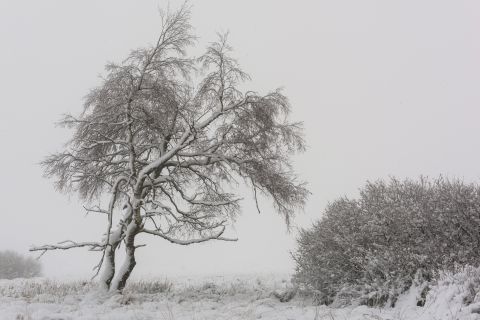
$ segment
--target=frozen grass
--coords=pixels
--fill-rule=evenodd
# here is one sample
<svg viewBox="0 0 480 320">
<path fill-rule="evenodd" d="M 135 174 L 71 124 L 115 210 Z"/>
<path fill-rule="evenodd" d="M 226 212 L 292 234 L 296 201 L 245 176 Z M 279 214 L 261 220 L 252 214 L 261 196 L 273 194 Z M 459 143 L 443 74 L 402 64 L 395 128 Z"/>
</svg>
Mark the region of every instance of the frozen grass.
<svg viewBox="0 0 480 320">
<path fill-rule="evenodd" d="M 35 301 L 40 296 L 48 295 L 54 297 L 56 302 L 61 302 L 65 297 L 73 295 L 84 295 L 94 287 L 93 283 L 85 281 L 79 281 L 63 282 L 40 278 L 33 278 L 31 279 L 0 280 L 0 296 L 13 298 L 24 299 L 28 301 Z"/>
<path fill-rule="evenodd" d="M 369 308 L 365 306 L 349 307 L 338 309 L 314 305 L 308 297 L 298 294 L 291 301 L 283 303 L 276 297 L 283 291 L 292 287 L 287 276 L 235 276 L 193 277 L 166 279 L 138 279 L 130 282 L 123 295 L 105 296 L 95 290 L 94 284 L 84 281 L 72 281 L 64 282 L 38 278 L 32 279 L 0 280 L 0 320 L 91 320 L 98 319 L 121 320 L 125 319 L 144 320 L 152 319 L 159 320 L 246 320 L 255 319 L 278 320 L 465 320 L 480 319 L 480 298 L 477 293 L 480 289 L 480 269 L 466 268 L 455 274 L 444 274 L 437 285 L 433 286 L 427 296 L 425 307 L 417 307 L 416 302 L 420 293 L 420 288 L 413 288 L 400 298 L 395 308 Z"/>
</svg>

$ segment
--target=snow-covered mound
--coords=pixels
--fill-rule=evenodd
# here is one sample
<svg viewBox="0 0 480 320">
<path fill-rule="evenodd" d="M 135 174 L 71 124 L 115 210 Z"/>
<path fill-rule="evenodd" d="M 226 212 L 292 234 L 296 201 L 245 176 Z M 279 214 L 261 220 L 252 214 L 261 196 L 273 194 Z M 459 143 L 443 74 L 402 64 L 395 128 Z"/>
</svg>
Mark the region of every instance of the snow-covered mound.
<svg viewBox="0 0 480 320">
<path fill-rule="evenodd" d="M 415 302 L 419 299 L 422 287 L 412 287 L 409 292 L 401 296 L 394 309 L 398 315 L 404 315 L 403 319 L 409 319 L 428 320 L 432 319 L 459 320 L 480 319 L 480 288 L 480 268 L 475 268 L 467 266 L 457 273 L 443 273 L 437 283 L 431 287 L 426 297 L 425 306 L 414 308 Z"/>
<path fill-rule="evenodd" d="M 287 302 L 281 302 L 279 298 L 286 292 L 291 292 L 292 287 L 288 276 L 228 276 L 141 280 L 133 281 L 126 289 L 124 295 L 111 296 L 107 297 L 100 294 L 91 283 L 84 281 L 59 282 L 46 279 L 21 279 L 0 281 L 0 320 L 47 320 L 106 319 L 119 320 L 123 319 L 192 320 L 226 319 L 231 320 L 265 319 L 270 320 L 349 320 L 371 319 L 382 320 L 405 320 L 409 319 L 430 320 L 461 320 L 480 319 L 480 298 L 477 294 L 480 288 L 480 269 L 466 268 L 457 274 L 444 274 L 435 286 L 430 287 L 424 307 L 418 307 L 417 303 L 423 287 L 415 287 L 400 297 L 394 308 L 369 308 L 365 306 L 350 307 L 338 309 L 314 305 L 310 299 L 300 293 Z"/>
</svg>

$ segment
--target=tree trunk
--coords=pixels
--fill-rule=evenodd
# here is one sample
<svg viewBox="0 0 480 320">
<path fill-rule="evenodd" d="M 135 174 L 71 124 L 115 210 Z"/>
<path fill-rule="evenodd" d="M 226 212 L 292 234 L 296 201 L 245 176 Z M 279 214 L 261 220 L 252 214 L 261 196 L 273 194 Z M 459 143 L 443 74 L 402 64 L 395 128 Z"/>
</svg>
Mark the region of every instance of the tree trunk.
<svg viewBox="0 0 480 320">
<path fill-rule="evenodd" d="M 116 284 L 112 283 L 115 276 L 116 268 L 115 262 L 116 256 L 116 252 L 123 238 L 123 234 L 129 230 L 125 227 L 125 223 L 128 223 L 128 221 L 132 221 L 132 209 L 130 205 L 126 205 L 126 210 L 124 213 L 123 218 L 118 224 L 116 230 L 111 233 L 109 239 L 107 247 L 105 250 L 105 255 L 104 259 L 103 272 L 101 277 L 100 282 L 101 287 L 108 291 L 114 286 L 116 287 Z"/>
<path fill-rule="evenodd" d="M 122 231 L 122 226 L 120 225 L 111 235 L 106 249 L 105 250 L 105 254 L 103 267 L 103 271 L 102 275 L 100 279 L 101 286 L 104 290 L 108 291 L 115 274 L 115 253 L 117 248 L 119 244 Z"/>
<path fill-rule="evenodd" d="M 102 275 L 100 279 L 100 284 L 101 288 L 107 291 L 110 289 L 110 285 L 115 273 L 115 252 L 110 245 L 106 248 L 103 266 L 103 271 Z"/>
<path fill-rule="evenodd" d="M 125 260 L 123 264 L 110 287 L 110 291 L 122 291 L 125 287 L 126 283 L 132 272 L 136 264 L 135 255 L 135 247 L 134 240 L 136 235 L 140 229 L 140 226 L 136 223 L 135 219 L 132 219 L 129 224 L 126 231 L 125 239 L 126 255 Z"/>
</svg>

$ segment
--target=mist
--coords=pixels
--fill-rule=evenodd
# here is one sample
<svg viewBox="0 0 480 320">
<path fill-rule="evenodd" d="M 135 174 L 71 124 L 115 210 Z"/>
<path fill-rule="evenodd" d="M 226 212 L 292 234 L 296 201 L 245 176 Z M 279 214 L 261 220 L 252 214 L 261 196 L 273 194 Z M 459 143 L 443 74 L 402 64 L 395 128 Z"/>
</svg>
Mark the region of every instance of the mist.
<svg viewBox="0 0 480 320">
<path fill-rule="evenodd" d="M 326 204 L 342 196 L 355 196 L 366 181 L 395 176 L 399 178 L 442 175 L 478 182 L 480 171 L 479 125 L 480 79 L 480 44 L 477 33 L 480 28 L 480 4 L 475 1 L 296 1 L 192 1 L 192 23 L 199 38 L 192 52 L 199 55 L 208 43 L 216 39 L 216 32 L 230 31 L 229 40 L 240 63 L 253 79 L 244 86 L 261 92 L 282 86 L 292 105 L 292 119 L 304 122 L 308 151 L 295 158 L 294 165 L 312 192 L 304 212 L 299 211 L 289 232 L 282 218 L 275 213 L 269 201 L 260 200 L 261 214 L 257 212 L 250 190 L 241 188 L 243 212 L 229 234 L 239 238 L 239 242 L 214 242 L 185 247 L 181 247 L 156 239 L 145 238 L 146 247 L 138 250 L 138 264 L 134 277 L 224 273 L 292 273 L 294 265 L 289 252 L 294 250 L 298 228 L 307 227 L 320 218 Z M 99 239 L 104 231 L 103 217 L 86 215 L 79 199 L 56 192 L 51 180 L 45 179 L 39 163 L 48 154 L 60 150 L 70 136 L 70 131 L 54 126 L 63 113 L 81 113 L 84 96 L 98 83 L 107 61 L 120 61 L 133 49 L 153 42 L 159 30 L 159 9 L 168 6 L 164 1 L 134 1 L 71 1 L 0 1 L 0 32 L 2 43 L 0 54 L 0 84 L 2 91 L 0 138 L 0 198 L 3 205 L 0 226 L 0 250 L 14 250 L 26 254 L 30 246 L 70 239 L 85 241 Z M 91 268 L 98 262 L 99 255 L 80 249 L 67 252 L 49 252 L 41 258 L 45 275 L 52 277 L 92 276 Z M 173 8 L 179 4 L 173 0 L 170 4 Z"/>
</svg>

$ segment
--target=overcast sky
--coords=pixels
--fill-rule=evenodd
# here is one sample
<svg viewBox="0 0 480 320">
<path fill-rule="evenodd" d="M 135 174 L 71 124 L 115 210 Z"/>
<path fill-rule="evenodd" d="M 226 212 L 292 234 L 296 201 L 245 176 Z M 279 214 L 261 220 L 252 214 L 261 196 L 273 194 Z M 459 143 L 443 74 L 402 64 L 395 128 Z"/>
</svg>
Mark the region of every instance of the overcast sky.
<svg viewBox="0 0 480 320">
<path fill-rule="evenodd" d="M 262 92 L 283 86 L 293 106 L 292 119 L 304 121 L 309 149 L 295 160 L 297 170 L 308 183 L 312 194 L 304 213 L 297 214 L 296 226 L 306 226 L 320 217 L 327 203 L 341 196 L 356 196 L 358 189 L 367 181 L 390 176 L 409 177 L 445 175 L 478 182 L 480 172 L 480 2 L 455 0 L 341 1 L 203 0 L 193 1 L 192 22 L 199 37 L 198 46 L 191 51 L 199 54 L 207 42 L 215 40 L 216 31 L 230 31 L 230 41 L 241 64 L 253 79 L 247 87 Z M 39 162 L 49 153 L 60 150 L 70 132 L 53 126 L 63 113 L 81 112 L 83 96 L 96 84 L 106 62 L 122 60 L 130 50 L 153 42 L 159 31 L 158 8 L 167 6 L 165 1 L 67 0 L 19 1 L 0 0 L 0 204 L 0 250 L 11 249 L 25 253 L 32 244 L 54 243 L 65 239 L 98 241 L 104 229 L 102 217 L 86 216 L 80 202 L 55 191 L 50 180 L 43 178 Z M 229 234 L 240 238 L 237 243 L 212 242 L 188 247 L 179 247 L 158 239 L 141 239 L 149 246 L 138 250 L 136 276 L 165 276 L 195 274 L 259 272 L 291 272 L 294 265 L 288 252 L 294 249 L 296 231 L 288 233 L 282 219 L 273 212 L 269 202 L 261 202 L 262 212 L 260 216 L 248 197 L 243 204 L 243 214 Z M 47 276 L 89 276 L 99 256 L 81 249 L 68 252 L 52 252 L 42 258 Z M 169 5 L 176 8 L 180 2 L 172 0 Z"/>
</svg>

